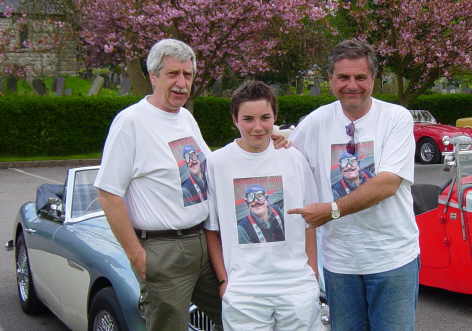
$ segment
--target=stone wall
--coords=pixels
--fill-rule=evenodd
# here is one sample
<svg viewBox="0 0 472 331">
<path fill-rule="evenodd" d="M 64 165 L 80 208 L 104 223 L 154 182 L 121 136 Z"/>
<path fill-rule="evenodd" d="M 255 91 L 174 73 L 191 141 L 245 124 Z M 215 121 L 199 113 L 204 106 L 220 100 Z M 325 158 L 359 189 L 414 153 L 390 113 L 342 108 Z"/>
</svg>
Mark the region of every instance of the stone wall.
<svg viewBox="0 0 472 331">
<path fill-rule="evenodd" d="M 25 67 L 28 76 L 76 75 L 83 66 L 79 59 L 76 42 L 72 40 L 66 40 L 58 47 L 54 49 L 38 51 L 20 47 L 20 34 L 17 27 L 12 28 L 12 22 L 10 18 L 0 18 L 0 31 L 4 31 L 8 29 L 12 29 L 11 42 L 11 52 L 6 53 L 6 61 L 0 64 L 0 70 L 2 73 L 4 64 L 16 64 Z M 41 38 L 45 34 L 58 32 L 51 32 L 52 27 L 44 28 L 44 22 L 42 29 L 38 29 L 38 24 L 28 30 L 28 41 L 33 42 Z"/>
</svg>

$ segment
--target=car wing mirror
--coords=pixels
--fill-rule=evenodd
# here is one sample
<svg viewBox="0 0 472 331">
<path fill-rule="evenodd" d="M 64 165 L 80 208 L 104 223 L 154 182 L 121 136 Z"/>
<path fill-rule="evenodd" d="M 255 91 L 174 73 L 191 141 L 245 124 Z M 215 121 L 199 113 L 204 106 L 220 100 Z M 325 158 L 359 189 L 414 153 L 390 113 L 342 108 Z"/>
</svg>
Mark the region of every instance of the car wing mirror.
<svg viewBox="0 0 472 331">
<path fill-rule="evenodd" d="M 47 216 L 54 219 L 55 220 L 63 220 L 64 218 L 64 206 L 62 200 L 58 198 L 50 197 L 49 199 L 48 197 L 47 212 Z"/>
</svg>

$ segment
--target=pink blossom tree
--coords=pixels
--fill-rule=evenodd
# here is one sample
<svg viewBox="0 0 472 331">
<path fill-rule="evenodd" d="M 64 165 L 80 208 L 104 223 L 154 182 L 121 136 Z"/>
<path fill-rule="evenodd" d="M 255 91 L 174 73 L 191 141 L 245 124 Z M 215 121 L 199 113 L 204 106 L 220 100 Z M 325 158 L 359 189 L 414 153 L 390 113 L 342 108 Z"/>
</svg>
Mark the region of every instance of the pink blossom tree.
<svg viewBox="0 0 472 331">
<path fill-rule="evenodd" d="M 303 20 L 318 21 L 335 7 L 330 1 L 304 0 L 171 0 L 77 0 L 80 6 L 81 20 L 81 37 L 88 51 L 87 57 L 91 65 L 101 65 L 109 63 L 125 63 L 133 84 L 135 93 L 145 93 L 149 85 L 141 69 L 140 60 L 146 56 L 153 43 L 162 38 L 175 38 L 190 44 L 195 51 L 198 59 L 198 71 L 192 95 L 200 95 L 204 89 L 221 76 L 227 68 L 241 75 L 248 75 L 263 71 L 269 70 L 268 59 L 271 55 L 285 55 L 276 47 L 287 34 L 303 27 Z"/>
<path fill-rule="evenodd" d="M 357 0 L 349 9 L 348 13 L 357 25 L 357 36 L 368 41 L 376 47 L 382 60 L 382 64 L 394 72 L 398 78 L 398 95 L 401 103 L 406 104 L 432 86 L 435 80 L 443 76 L 448 76 L 456 68 L 463 68 L 472 69 L 472 0 L 411 0 L 407 1 L 397 0 Z"/>
</svg>

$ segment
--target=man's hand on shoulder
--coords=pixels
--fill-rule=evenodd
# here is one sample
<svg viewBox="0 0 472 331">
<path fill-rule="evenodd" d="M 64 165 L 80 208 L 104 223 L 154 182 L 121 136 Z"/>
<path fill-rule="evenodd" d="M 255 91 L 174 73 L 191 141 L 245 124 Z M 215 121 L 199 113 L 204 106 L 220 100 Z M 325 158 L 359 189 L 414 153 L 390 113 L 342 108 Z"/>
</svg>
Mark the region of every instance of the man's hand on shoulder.
<svg viewBox="0 0 472 331">
<path fill-rule="evenodd" d="M 273 141 L 275 149 L 286 148 L 292 147 L 291 146 L 292 144 L 291 143 L 285 136 L 279 133 L 274 133 L 270 136 Z"/>
</svg>

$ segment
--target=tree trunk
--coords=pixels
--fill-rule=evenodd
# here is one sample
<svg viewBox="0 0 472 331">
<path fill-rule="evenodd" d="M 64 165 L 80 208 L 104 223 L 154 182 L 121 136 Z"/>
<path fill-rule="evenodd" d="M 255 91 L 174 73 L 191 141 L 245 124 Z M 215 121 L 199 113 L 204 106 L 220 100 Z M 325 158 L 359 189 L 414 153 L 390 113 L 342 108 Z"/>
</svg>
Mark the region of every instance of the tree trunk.
<svg viewBox="0 0 472 331">
<path fill-rule="evenodd" d="M 397 80 L 397 95 L 399 99 L 400 104 L 406 107 L 407 105 L 407 99 L 405 93 L 404 85 L 404 81 L 402 76 L 398 74 L 396 74 Z"/>
<path fill-rule="evenodd" d="M 144 74 L 142 70 L 140 60 L 136 58 L 127 64 L 126 71 L 131 82 L 131 90 L 133 95 L 143 96 L 145 95 L 152 94 L 152 87 L 148 78 Z"/>
</svg>

